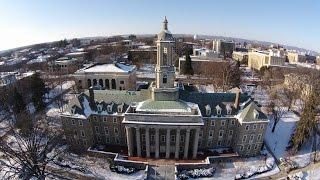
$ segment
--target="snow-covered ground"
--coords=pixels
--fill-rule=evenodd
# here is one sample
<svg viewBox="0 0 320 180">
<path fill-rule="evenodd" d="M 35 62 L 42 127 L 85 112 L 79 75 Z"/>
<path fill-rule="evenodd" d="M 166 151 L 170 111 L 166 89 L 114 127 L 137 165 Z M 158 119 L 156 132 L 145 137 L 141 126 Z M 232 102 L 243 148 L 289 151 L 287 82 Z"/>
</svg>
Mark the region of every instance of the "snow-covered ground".
<svg viewBox="0 0 320 180">
<path fill-rule="evenodd" d="M 137 77 L 142 78 L 155 78 L 155 65 L 153 64 L 144 64 L 143 66 L 138 69 L 136 75 L 137 73 Z"/>
<path fill-rule="evenodd" d="M 58 85 L 54 88 L 49 91 L 49 92 L 45 94 L 45 102 L 49 102 L 50 100 L 51 99 L 61 94 L 72 87 L 73 85 L 74 87 L 75 83 L 74 81 L 65 81 L 62 85 Z"/>
<path fill-rule="evenodd" d="M 139 180 L 144 179 L 145 175 L 143 170 L 134 173 L 129 175 L 121 174 L 115 173 L 117 172 L 112 172 L 109 168 L 109 164 L 106 159 L 99 158 L 86 156 L 79 156 L 74 154 L 70 154 L 64 158 L 63 159 L 66 164 L 74 166 L 84 170 L 84 172 L 76 171 L 78 172 L 74 171 L 72 172 L 76 173 L 89 176 L 94 177 L 94 179 L 115 180 L 127 179 L 128 180 Z"/>
</svg>

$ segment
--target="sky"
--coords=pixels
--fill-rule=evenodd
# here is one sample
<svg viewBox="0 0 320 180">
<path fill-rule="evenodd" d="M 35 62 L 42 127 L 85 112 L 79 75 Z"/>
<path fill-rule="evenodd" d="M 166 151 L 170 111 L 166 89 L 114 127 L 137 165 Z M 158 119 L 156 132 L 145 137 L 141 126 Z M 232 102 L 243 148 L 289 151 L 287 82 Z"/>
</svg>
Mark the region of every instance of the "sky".
<svg viewBox="0 0 320 180">
<path fill-rule="evenodd" d="M 169 23 L 169 29 L 172 33 L 183 34 L 195 34 L 216 35 L 266 41 L 305 48 L 320 52 L 320 0 L 314 0 L 222 0 L 109 0 L 0 0 L 0 51 L 25 45 L 73 38 L 127 34 L 152 34 L 157 33 L 161 30 L 163 17 L 167 16 Z"/>
</svg>

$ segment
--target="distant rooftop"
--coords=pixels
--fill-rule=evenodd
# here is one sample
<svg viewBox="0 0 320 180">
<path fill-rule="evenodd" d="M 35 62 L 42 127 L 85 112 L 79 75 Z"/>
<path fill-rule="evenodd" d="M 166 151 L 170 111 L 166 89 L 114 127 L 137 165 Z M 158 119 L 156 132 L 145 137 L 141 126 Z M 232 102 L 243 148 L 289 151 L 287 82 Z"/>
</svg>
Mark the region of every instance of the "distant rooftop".
<svg viewBox="0 0 320 180">
<path fill-rule="evenodd" d="M 88 73 L 92 73 L 96 72 L 101 73 L 128 73 L 132 72 L 135 68 L 135 66 L 122 64 L 121 63 L 118 63 L 114 64 L 98 64 L 82 69 L 78 70 L 77 73 L 83 72 Z"/>
</svg>

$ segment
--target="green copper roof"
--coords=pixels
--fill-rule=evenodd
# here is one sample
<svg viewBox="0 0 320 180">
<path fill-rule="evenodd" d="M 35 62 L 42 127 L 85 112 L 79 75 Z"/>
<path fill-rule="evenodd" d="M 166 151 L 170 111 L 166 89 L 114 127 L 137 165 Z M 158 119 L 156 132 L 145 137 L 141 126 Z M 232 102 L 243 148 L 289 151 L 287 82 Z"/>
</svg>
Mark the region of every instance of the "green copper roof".
<svg viewBox="0 0 320 180">
<path fill-rule="evenodd" d="M 148 100 L 143 102 L 142 102 L 138 105 L 137 110 L 138 111 L 165 111 L 167 110 L 169 112 L 191 112 L 191 108 L 186 102 L 180 101 L 156 101 Z"/>
</svg>

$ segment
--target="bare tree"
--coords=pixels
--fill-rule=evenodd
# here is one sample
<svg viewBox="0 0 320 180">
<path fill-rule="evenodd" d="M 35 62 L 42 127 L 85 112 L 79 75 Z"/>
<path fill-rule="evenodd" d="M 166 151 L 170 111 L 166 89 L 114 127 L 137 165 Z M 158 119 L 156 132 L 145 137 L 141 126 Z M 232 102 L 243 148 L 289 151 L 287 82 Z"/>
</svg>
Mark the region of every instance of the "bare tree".
<svg viewBox="0 0 320 180">
<path fill-rule="evenodd" d="M 4 179 L 12 179 L 16 178 L 29 179 L 33 177 L 40 179 L 45 179 L 45 177 L 55 177 L 59 176 L 58 171 L 55 171 L 47 167 L 53 164 L 57 164 L 57 158 L 65 152 L 66 148 L 63 148 L 62 136 L 62 132 L 49 128 L 49 124 L 42 122 L 44 121 L 40 121 L 32 125 L 29 129 L 24 131 L 12 128 L 4 135 L 0 139 L 0 151 L 2 155 L 0 163 L 1 165 L 0 169 L 5 175 Z"/>
<path fill-rule="evenodd" d="M 277 91 L 275 92 L 271 92 L 270 95 L 270 102 L 268 106 L 268 110 L 271 114 L 272 120 L 273 118 L 273 123 L 272 132 L 274 132 L 277 124 L 287 111 L 288 110 L 286 106 L 284 106 L 285 102 L 281 96 L 279 96 L 279 92 Z"/>
</svg>

